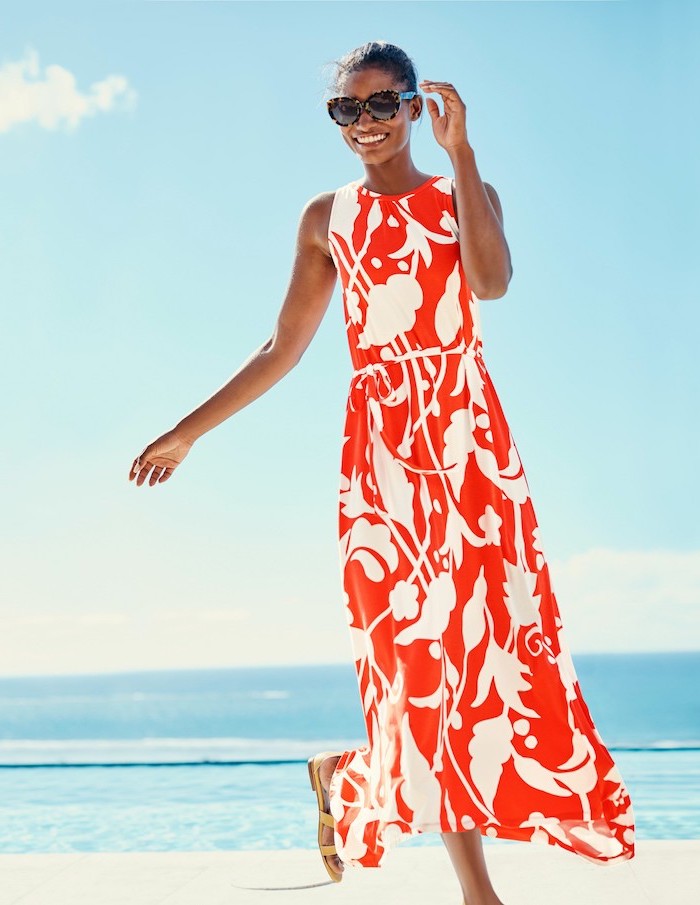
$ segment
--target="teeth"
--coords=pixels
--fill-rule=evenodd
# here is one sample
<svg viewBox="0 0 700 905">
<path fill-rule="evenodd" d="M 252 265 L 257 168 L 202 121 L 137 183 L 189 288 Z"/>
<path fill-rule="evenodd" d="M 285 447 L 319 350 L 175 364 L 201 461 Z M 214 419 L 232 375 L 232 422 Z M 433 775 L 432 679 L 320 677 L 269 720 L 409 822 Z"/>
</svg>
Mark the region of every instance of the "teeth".
<svg viewBox="0 0 700 905">
<path fill-rule="evenodd" d="M 379 141 L 383 141 L 387 134 L 383 134 L 380 136 L 374 136 L 362 138 L 358 137 L 357 140 L 360 143 L 364 144 L 375 143 Z"/>
</svg>

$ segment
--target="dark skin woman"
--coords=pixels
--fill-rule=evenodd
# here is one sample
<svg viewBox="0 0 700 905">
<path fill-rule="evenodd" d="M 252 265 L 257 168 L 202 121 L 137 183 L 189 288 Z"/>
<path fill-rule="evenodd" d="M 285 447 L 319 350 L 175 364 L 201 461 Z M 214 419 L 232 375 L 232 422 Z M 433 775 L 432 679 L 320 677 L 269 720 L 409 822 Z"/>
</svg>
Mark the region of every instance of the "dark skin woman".
<svg viewBox="0 0 700 905">
<path fill-rule="evenodd" d="M 304 208 L 299 223 L 295 258 L 288 288 L 270 339 L 254 352 L 225 385 L 170 430 L 146 446 L 132 464 L 129 476 L 139 487 L 148 480 L 150 486 L 168 481 L 198 438 L 264 394 L 299 362 L 319 326 L 335 289 L 337 274 L 328 245 L 328 227 L 334 192 L 323 192 L 311 199 Z M 418 85 L 423 92 L 439 95 L 445 108 L 441 114 L 436 99 L 425 97 L 435 139 L 447 153 L 455 173 L 454 207 L 459 225 L 460 254 L 469 285 L 479 299 L 493 299 L 505 295 L 512 273 L 509 249 L 504 236 L 501 204 L 493 187 L 481 181 L 466 130 L 466 106 L 455 88 L 448 82 L 423 80 Z M 396 117 L 378 123 L 364 108 L 357 122 L 339 130 L 343 141 L 361 159 L 365 172 L 364 187 L 386 195 L 408 192 L 431 177 L 414 166 L 410 150 L 411 125 L 420 116 L 424 98 L 420 95 L 402 102 Z M 504 905 L 492 887 L 484 859 L 481 834 L 479 828 L 441 834 L 454 867 L 467 905 Z M 372 65 L 346 75 L 342 94 L 362 101 L 381 89 L 405 90 L 392 73 Z M 328 788 L 338 757 L 325 758 L 320 773 L 326 805 Z M 344 866 L 336 854 L 326 856 L 333 869 L 341 872 Z M 333 826 L 323 826 L 323 843 L 333 843 Z"/>
</svg>

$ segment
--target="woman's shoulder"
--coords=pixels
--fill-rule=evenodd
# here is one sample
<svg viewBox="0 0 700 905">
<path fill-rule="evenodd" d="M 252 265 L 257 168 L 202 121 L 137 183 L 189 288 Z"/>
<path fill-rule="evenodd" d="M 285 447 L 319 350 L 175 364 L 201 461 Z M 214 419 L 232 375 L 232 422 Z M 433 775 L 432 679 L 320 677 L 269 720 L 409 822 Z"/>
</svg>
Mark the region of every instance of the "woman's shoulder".
<svg viewBox="0 0 700 905">
<path fill-rule="evenodd" d="M 321 192 L 315 195 L 308 200 L 305 205 L 302 213 L 302 217 L 308 220 L 323 230 L 324 222 L 327 229 L 337 189 Z"/>
<path fill-rule="evenodd" d="M 311 242 L 320 246 L 330 258 L 330 250 L 328 244 L 328 235 L 334 202 L 336 197 L 337 190 L 322 191 L 310 198 L 305 204 L 301 214 L 299 228 L 300 234 L 306 235 Z"/>
<path fill-rule="evenodd" d="M 329 227 L 333 209 L 336 201 L 341 201 L 343 197 L 357 197 L 357 187 L 360 180 L 353 180 L 335 189 L 320 192 L 309 199 L 304 206 L 303 215 L 316 225 L 321 235 L 326 235 Z"/>
</svg>

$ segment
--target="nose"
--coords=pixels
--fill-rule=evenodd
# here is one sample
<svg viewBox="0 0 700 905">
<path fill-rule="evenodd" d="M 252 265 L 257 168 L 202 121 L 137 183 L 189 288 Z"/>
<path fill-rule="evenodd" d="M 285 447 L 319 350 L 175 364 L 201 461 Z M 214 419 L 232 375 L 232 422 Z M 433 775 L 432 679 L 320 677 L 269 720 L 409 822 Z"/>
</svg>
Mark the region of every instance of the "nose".
<svg viewBox="0 0 700 905">
<path fill-rule="evenodd" d="M 373 125 L 375 121 L 369 114 L 366 109 L 362 108 L 359 119 L 357 120 L 355 125 L 364 128 L 366 128 Z"/>
</svg>

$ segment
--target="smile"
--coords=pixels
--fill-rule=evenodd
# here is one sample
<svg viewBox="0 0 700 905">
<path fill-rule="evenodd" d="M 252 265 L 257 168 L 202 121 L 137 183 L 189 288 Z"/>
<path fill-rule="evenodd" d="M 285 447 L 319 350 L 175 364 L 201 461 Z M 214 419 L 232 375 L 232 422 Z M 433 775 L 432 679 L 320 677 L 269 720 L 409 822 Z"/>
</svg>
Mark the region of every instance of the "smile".
<svg viewBox="0 0 700 905">
<path fill-rule="evenodd" d="M 373 144 L 380 143 L 388 137 L 388 133 L 384 133 L 380 135 L 367 136 L 362 138 L 359 137 L 355 139 L 358 143 L 363 144 Z"/>
</svg>

